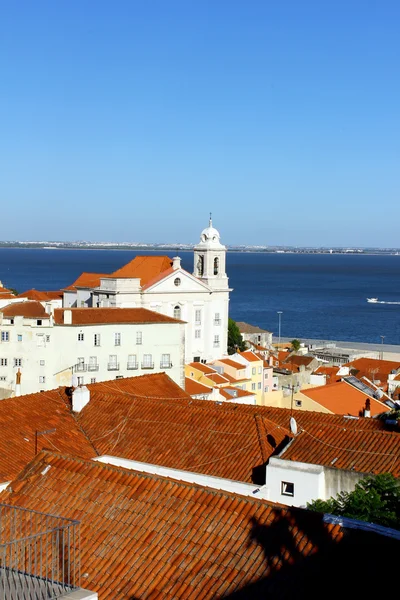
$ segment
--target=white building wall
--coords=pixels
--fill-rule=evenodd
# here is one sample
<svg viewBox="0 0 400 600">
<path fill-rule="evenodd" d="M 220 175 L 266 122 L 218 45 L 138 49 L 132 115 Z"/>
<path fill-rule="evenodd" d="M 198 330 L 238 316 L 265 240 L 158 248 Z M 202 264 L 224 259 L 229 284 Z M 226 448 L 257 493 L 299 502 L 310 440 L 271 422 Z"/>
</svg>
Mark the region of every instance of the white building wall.
<svg viewBox="0 0 400 600">
<path fill-rule="evenodd" d="M 45 390 L 53 389 L 61 385 L 70 386 L 73 372 L 81 378 L 80 382 L 86 384 L 92 380 L 103 381 L 114 379 L 118 376 L 129 377 L 158 372 L 166 372 L 179 386 L 184 387 L 184 325 L 177 323 L 124 324 L 88 325 L 84 326 L 68 325 L 51 325 L 50 319 L 42 326 L 37 326 L 35 320 L 16 317 L 13 325 L 0 324 L 0 331 L 9 331 L 9 341 L 0 342 L 0 359 L 7 358 L 7 366 L 0 366 L 0 387 L 15 391 L 16 372 L 20 369 L 22 375 L 21 384 L 21 393 L 25 394 Z M 137 355 L 138 369 L 128 368 L 128 355 Z M 154 368 L 144 368 L 143 358 L 144 354 L 151 354 Z M 161 365 L 162 354 L 169 354 L 172 366 L 168 368 Z M 109 355 L 116 356 L 117 368 L 110 368 L 111 359 Z M 100 346 L 94 346 L 94 334 L 100 334 Z M 136 334 L 142 331 L 142 344 L 136 344 Z M 115 345 L 115 333 L 120 333 L 121 345 Z M 93 363 L 90 367 L 90 357 L 95 357 L 97 369 Z M 21 359 L 21 366 L 14 364 L 14 359 Z M 73 368 L 80 362 L 81 358 L 83 366 L 79 369 Z M 78 334 L 83 334 L 83 340 L 78 339 Z"/>
</svg>

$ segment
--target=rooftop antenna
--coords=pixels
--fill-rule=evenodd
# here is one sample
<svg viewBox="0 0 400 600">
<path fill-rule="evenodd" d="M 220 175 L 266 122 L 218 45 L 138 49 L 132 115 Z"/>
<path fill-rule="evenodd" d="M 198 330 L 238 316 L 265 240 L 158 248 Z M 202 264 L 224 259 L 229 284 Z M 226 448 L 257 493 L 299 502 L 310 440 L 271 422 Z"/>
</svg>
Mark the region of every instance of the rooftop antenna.
<svg viewBox="0 0 400 600">
<path fill-rule="evenodd" d="M 212 212 L 210 212 L 209 225 L 211 228 L 212 226 Z"/>
</svg>

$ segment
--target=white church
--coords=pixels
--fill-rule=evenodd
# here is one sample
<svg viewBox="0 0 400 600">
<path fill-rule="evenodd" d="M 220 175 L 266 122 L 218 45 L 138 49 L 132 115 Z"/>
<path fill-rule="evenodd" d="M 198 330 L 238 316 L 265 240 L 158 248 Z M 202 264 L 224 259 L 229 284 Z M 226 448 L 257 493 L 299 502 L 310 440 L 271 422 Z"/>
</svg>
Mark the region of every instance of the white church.
<svg viewBox="0 0 400 600">
<path fill-rule="evenodd" d="M 111 274 L 84 273 L 70 286 L 63 291 L 63 304 L 64 308 L 75 307 L 95 307 L 146 308 L 185 322 L 185 362 L 209 362 L 227 354 L 227 342 L 229 295 L 230 290 L 226 273 L 226 247 L 221 244 L 219 231 L 213 227 L 210 215 L 209 226 L 202 231 L 199 242 L 194 249 L 194 268 L 192 274 L 182 269 L 179 256 L 172 259 L 166 256 L 138 256 L 126 265 Z"/>
</svg>

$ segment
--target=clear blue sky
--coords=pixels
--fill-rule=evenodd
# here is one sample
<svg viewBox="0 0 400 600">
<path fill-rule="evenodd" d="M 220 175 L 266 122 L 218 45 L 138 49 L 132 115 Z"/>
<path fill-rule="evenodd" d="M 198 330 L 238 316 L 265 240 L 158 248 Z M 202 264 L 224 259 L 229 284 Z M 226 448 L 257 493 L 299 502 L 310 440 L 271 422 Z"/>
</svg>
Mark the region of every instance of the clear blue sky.
<svg viewBox="0 0 400 600">
<path fill-rule="evenodd" d="M 159 242 L 196 242 L 210 210 L 226 244 L 364 245 L 400 246 L 400 2 L 396 0 L 119 0 L 19 1 L 0 4 L 0 181 L 1 239 L 116 240 Z"/>
</svg>

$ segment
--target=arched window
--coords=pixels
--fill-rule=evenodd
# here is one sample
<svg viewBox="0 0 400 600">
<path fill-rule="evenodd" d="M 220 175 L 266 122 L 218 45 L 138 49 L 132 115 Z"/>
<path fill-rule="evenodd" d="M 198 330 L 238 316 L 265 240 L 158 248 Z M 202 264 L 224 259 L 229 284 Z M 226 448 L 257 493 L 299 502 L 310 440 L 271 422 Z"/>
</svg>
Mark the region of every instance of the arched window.
<svg viewBox="0 0 400 600">
<path fill-rule="evenodd" d="M 198 276 L 203 276 L 204 272 L 204 257 L 205 256 L 199 255 L 197 263 L 197 272 Z"/>
<path fill-rule="evenodd" d="M 214 275 L 217 275 L 219 271 L 219 259 L 217 256 L 214 260 Z"/>
<path fill-rule="evenodd" d="M 173 314 L 174 318 L 180 320 L 181 318 L 181 307 L 178 305 L 177 304 L 174 308 L 174 312 Z"/>
</svg>

